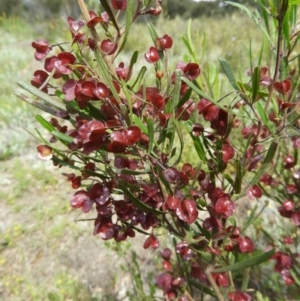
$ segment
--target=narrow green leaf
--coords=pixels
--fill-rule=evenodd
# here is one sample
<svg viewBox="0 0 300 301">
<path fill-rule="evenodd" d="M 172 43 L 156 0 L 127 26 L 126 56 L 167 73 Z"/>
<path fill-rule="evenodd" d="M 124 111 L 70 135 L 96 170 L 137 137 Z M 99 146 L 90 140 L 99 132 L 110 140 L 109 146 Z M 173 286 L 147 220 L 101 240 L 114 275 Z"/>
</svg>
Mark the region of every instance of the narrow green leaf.
<svg viewBox="0 0 300 301">
<path fill-rule="evenodd" d="M 266 171 L 267 167 L 269 167 L 269 164 L 262 164 L 258 171 L 255 172 L 255 175 L 250 182 L 248 186 L 251 186 L 257 183 L 262 176 Z"/>
<path fill-rule="evenodd" d="M 239 91 L 240 90 L 238 85 L 232 72 L 231 69 L 228 64 L 224 59 L 220 59 L 219 61 L 220 61 L 221 66 L 229 81 L 235 90 Z"/>
<path fill-rule="evenodd" d="M 15 89 L 13 92 L 16 96 L 29 104 L 39 109 L 52 115 L 56 117 L 60 117 L 63 115 L 60 113 L 65 112 L 67 116 L 67 112 L 51 105 L 51 104 L 41 101 L 32 99 L 33 98 L 26 96 L 28 95 L 23 94 L 21 90 L 19 90 Z"/>
<path fill-rule="evenodd" d="M 155 28 L 152 23 L 148 23 L 147 26 L 151 37 L 154 44 L 155 46 L 155 42 L 158 37 L 159 39 L 159 35 L 157 33 Z"/>
<path fill-rule="evenodd" d="M 272 142 L 270 146 L 269 147 L 267 154 L 263 162 L 263 164 L 266 164 L 271 163 L 275 155 L 277 150 L 278 144 L 277 142 Z"/>
<path fill-rule="evenodd" d="M 255 214 L 258 208 L 258 207 L 257 203 L 252 209 L 246 223 L 245 224 L 242 229 L 242 232 L 244 232 L 249 226 L 252 222 L 255 216 Z"/>
<path fill-rule="evenodd" d="M 265 203 L 263 207 L 262 207 L 260 211 L 256 216 L 251 219 L 253 220 L 249 220 L 245 226 L 243 227 L 242 232 L 244 233 L 248 226 L 249 226 L 255 222 L 263 212 L 268 205 L 269 203 L 269 201 L 265 201 Z"/>
<path fill-rule="evenodd" d="M 280 79 L 281 81 L 285 80 L 288 76 L 288 60 L 286 56 L 284 56 L 281 61 L 280 66 L 279 72 L 280 74 Z"/>
<path fill-rule="evenodd" d="M 100 75 L 103 81 L 109 88 L 116 100 L 120 103 L 120 98 L 118 93 L 113 83 L 112 78 L 108 70 L 109 70 L 108 67 L 101 54 L 98 50 L 95 50 L 95 58 L 98 65 L 98 69 L 100 73 Z"/>
<path fill-rule="evenodd" d="M 130 76 L 131 73 L 134 65 L 136 64 L 138 57 L 138 53 L 139 55 L 138 51 L 134 51 L 134 52 L 131 58 L 129 66 L 128 76 Z"/>
<path fill-rule="evenodd" d="M 48 131 L 51 132 L 56 130 L 56 128 L 50 123 L 41 116 L 40 115 L 36 115 L 38 116 L 35 116 L 35 118 L 40 124 L 40 125 Z"/>
<path fill-rule="evenodd" d="M 72 114 L 75 114 L 81 117 L 82 118 L 89 120 L 90 120 L 93 118 L 87 113 L 88 107 L 87 105 L 84 109 L 80 109 L 76 100 L 72 100 L 74 101 L 67 102 L 66 105 L 67 111 Z"/>
<path fill-rule="evenodd" d="M 217 273 L 229 271 L 235 271 L 242 270 L 249 267 L 253 267 L 254 266 L 262 263 L 266 261 L 274 255 L 275 251 L 275 249 L 272 249 L 268 251 L 267 252 L 256 255 L 249 258 L 240 262 L 227 266 L 213 270 L 213 272 Z"/>
<path fill-rule="evenodd" d="M 110 5 L 108 4 L 107 0 L 100 0 L 100 2 L 102 5 L 107 14 L 108 14 L 109 18 L 109 19 L 112 23 L 117 31 L 119 31 L 119 27 L 115 19 L 114 14 L 111 9 Z"/>
<path fill-rule="evenodd" d="M 232 111 L 232 107 L 229 107 L 227 113 L 228 111 L 227 125 L 225 134 L 224 139 L 226 139 L 229 135 L 230 134 L 232 129 L 234 116 Z"/>
<path fill-rule="evenodd" d="M 192 31 L 192 21 L 193 20 L 189 19 L 187 32 L 188 42 L 190 46 L 191 51 L 191 55 L 192 55 L 194 61 L 196 61 L 196 57 L 193 43 L 192 34 L 191 35 Z"/>
<path fill-rule="evenodd" d="M 291 44 L 290 33 L 290 15 L 292 11 L 290 6 L 287 11 L 287 12 L 284 17 L 282 30 L 283 36 L 287 46 L 287 49 L 290 49 Z"/>
<path fill-rule="evenodd" d="M 128 36 L 132 22 L 133 12 L 133 0 L 127 0 L 126 16 L 125 19 L 125 34 L 124 32 L 122 43 L 118 50 L 118 53 L 115 55 L 117 56 L 123 49 L 127 41 Z"/>
<path fill-rule="evenodd" d="M 52 135 L 59 140 L 64 143 L 71 143 L 73 142 L 73 138 L 63 133 L 59 132 L 55 130 L 51 132 Z"/>
<path fill-rule="evenodd" d="M 260 67 L 255 67 L 252 76 L 252 103 L 254 103 L 256 101 L 258 94 L 260 83 L 260 71 L 261 73 Z"/>
<path fill-rule="evenodd" d="M 249 186 L 253 185 L 257 183 L 261 177 L 265 172 L 268 167 L 270 167 L 270 163 L 271 163 L 276 153 L 277 147 L 278 147 L 278 143 L 274 141 L 273 141 L 270 146 L 268 150 L 267 154 L 261 166 L 258 171 L 256 171 L 255 175 L 251 181 L 250 180 Z"/>
<path fill-rule="evenodd" d="M 224 176 L 225 179 L 230 183 L 232 187 L 234 186 L 234 182 L 230 175 L 225 173 Z"/>
<path fill-rule="evenodd" d="M 55 156 L 52 158 L 52 162 L 53 161 L 59 165 L 65 166 L 75 170 L 79 170 L 80 172 L 81 168 L 71 163 L 69 163 L 69 160 L 62 160 Z"/>
<path fill-rule="evenodd" d="M 237 159 L 235 162 L 235 179 L 234 186 L 235 194 L 239 194 L 241 193 L 242 183 L 242 177 L 243 179 L 242 172 L 242 167 L 240 159 Z"/>
<path fill-rule="evenodd" d="M 263 229 L 260 229 L 265 236 L 269 241 L 270 243 L 274 243 L 274 239 L 272 235 L 267 232 L 267 231 L 262 228 Z"/>
<path fill-rule="evenodd" d="M 151 37 L 154 44 L 155 46 L 156 44 L 156 39 L 160 37 L 159 36 L 157 33 L 155 28 L 152 23 L 148 23 L 147 26 Z M 163 60 L 164 56 L 164 52 L 159 50 L 158 51 L 159 55 L 161 60 Z M 160 69 L 160 65 L 158 65 L 158 70 Z M 159 64 L 159 62 L 156 63 Z"/>
<path fill-rule="evenodd" d="M 190 99 L 192 93 L 192 89 L 190 87 L 188 90 L 184 95 L 179 101 L 177 107 L 177 108 L 180 107 L 185 104 L 185 102 L 189 99 Z"/>
<path fill-rule="evenodd" d="M 55 98 L 50 96 L 37 88 L 31 85 L 21 81 L 17 83 L 20 87 L 34 95 L 47 103 L 52 105 L 54 107 L 64 110 L 66 109 L 66 107 L 64 103 L 60 101 L 55 99 Z"/>
<path fill-rule="evenodd" d="M 117 170 L 122 174 L 133 175 L 142 175 L 149 174 L 150 172 L 150 170 L 149 169 L 145 170 L 138 170 L 122 169 Z"/>
<path fill-rule="evenodd" d="M 175 126 L 175 122 L 176 120 L 174 116 L 173 118 L 169 119 L 167 128 L 166 133 L 165 131 L 165 137 L 164 137 L 164 133 L 160 138 L 163 138 L 162 142 L 164 139 L 166 144 L 167 140 L 165 140 L 165 138 L 166 137 L 168 140 L 169 141 L 167 151 L 168 153 L 172 150 L 175 139 L 176 130 Z M 163 130 L 162 133 L 164 132 Z"/>
<path fill-rule="evenodd" d="M 193 51 L 192 47 L 189 43 L 188 38 L 186 38 L 186 37 L 182 35 L 181 38 L 185 45 L 191 55 L 193 55 Z"/>
<path fill-rule="evenodd" d="M 261 46 L 261 47 L 258 60 L 258 65 L 261 65 L 263 56 L 264 46 L 264 41 L 262 41 Z"/>
<path fill-rule="evenodd" d="M 267 31 L 270 32 L 269 25 L 269 14 L 270 14 L 267 7 L 266 0 L 261 0 L 261 3 L 258 3 L 262 9 L 261 11 L 263 18 L 266 28 Z M 260 65 L 260 64 L 261 63 L 257 64 Z"/>
<path fill-rule="evenodd" d="M 137 85 L 139 89 L 141 85 L 140 83 L 142 80 L 146 72 L 147 69 L 144 65 L 140 70 L 138 75 L 134 83 L 132 84 L 131 89 L 132 89 Z"/>
<path fill-rule="evenodd" d="M 250 39 L 249 51 L 249 55 L 250 69 L 252 73 L 253 70 L 253 63 L 252 48 L 252 42 Z"/>
<path fill-rule="evenodd" d="M 86 105 L 85 110 L 87 114 L 91 117 L 92 117 L 97 120 L 102 121 L 108 120 L 107 119 L 107 118 L 99 109 L 95 107 L 92 103 L 88 102 Z"/>
<path fill-rule="evenodd" d="M 128 115 L 129 117 L 128 123 L 129 122 L 128 126 L 131 126 L 133 122 L 132 116 L 133 118 L 132 103 L 132 98 L 129 91 L 128 86 L 127 86 L 125 81 L 122 80 L 122 89 L 124 92 L 124 93 L 127 101 L 129 113 Z"/>
<path fill-rule="evenodd" d="M 276 47 L 273 42 L 265 27 L 263 27 L 261 20 L 252 13 L 251 12 L 248 8 L 241 4 L 229 1 L 225 1 L 226 4 L 230 4 L 231 5 L 239 8 L 248 14 L 248 15 L 256 24 L 263 32 L 275 50 Z M 299 0 L 294 0 L 297 1 Z"/>
<path fill-rule="evenodd" d="M 259 115 L 260 116 L 262 121 L 266 127 L 270 130 L 271 133 L 274 133 L 274 129 L 273 129 L 271 124 L 267 116 L 265 111 L 260 102 L 259 101 L 256 105 L 257 111 Z"/>
<path fill-rule="evenodd" d="M 175 108 L 177 108 L 179 101 L 180 94 L 181 82 L 180 75 L 181 77 L 181 72 L 180 70 L 176 70 L 175 73 L 175 77 L 174 90 L 173 90 L 171 102 L 170 101 L 167 103 L 170 103 L 170 107 L 169 111 L 168 108 L 166 113 L 170 113 L 174 111 Z"/>
<path fill-rule="evenodd" d="M 207 95 L 196 86 L 196 82 L 193 82 L 188 79 L 184 77 L 181 77 L 181 80 L 187 84 L 191 89 L 201 97 L 205 98 L 214 104 L 218 107 L 224 110 L 225 111 L 229 110 L 228 109 L 220 104 L 220 103 L 216 101 Z"/>
<path fill-rule="evenodd" d="M 154 140 L 154 123 L 152 118 L 148 118 L 147 121 L 148 139 L 149 137 L 148 146 L 148 153 L 151 154 L 153 148 Z"/>
<path fill-rule="evenodd" d="M 176 165 L 180 162 L 182 154 L 182 153 L 184 146 L 184 139 L 181 128 L 180 127 L 178 120 L 177 121 L 174 117 L 173 123 L 174 122 L 177 135 L 179 139 L 180 146 L 180 150 L 177 152 L 175 153 L 178 153 L 178 156 L 174 163 L 174 165 Z"/>
<path fill-rule="evenodd" d="M 148 130 L 146 126 L 144 124 L 139 118 L 137 115 L 133 114 L 132 117 L 133 122 L 139 127 L 144 134 L 148 135 Z"/>
<path fill-rule="evenodd" d="M 299 277 L 300 275 L 295 272 L 295 268 L 294 270 L 293 268 L 289 270 L 291 274 L 291 275 L 295 281 L 295 282 L 299 288 L 300 286 L 300 281 Z"/>
<path fill-rule="evenodd" d="M 189 119 L 185 124 L 186 124 L 187 129 L 194 143 L 195 148 L 199 158 L 200 158 L 201 161 L 207 162 L 206 154 L 201 141 L 199 137 L 195 137 L 192 133 L 193 124 L 192 123 Z"/>
</svg>

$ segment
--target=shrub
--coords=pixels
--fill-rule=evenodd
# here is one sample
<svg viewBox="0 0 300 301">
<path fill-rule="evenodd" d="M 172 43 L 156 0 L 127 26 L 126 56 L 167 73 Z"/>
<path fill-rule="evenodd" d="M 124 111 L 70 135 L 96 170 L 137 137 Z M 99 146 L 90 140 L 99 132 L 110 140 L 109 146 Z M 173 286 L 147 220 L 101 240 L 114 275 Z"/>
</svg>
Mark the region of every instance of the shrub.
<svg viewBox="0 0 300 301">
<path fill-rule="evenodd" d="M 65 44 L 51 45 L 45 40 L 33 41 L 37 61 L 44 61 L 44 69 L 35 72 L 30 85 L 20 81 L 19 86 L 34 95 L 33 99 L 20 92 L 16 92 L 20 98 L 53 115 L 49 122 L 40 115 L 35 118 L 52 135 L 48 141 L 37 131 L 37 138 L 43 143 L 37 147 L 39 159 L 52 160 L 57 167 L 67 166 L 75 172 L 63 174 L 76 190 L 70 201 L 72 207 L 87 212 L 95 208 L 94 233 L 105 240 L 113 239 L 118 242 L 133 238 L 137 232 L 145 234 L 144 248 L 156 249 L 167 242 L 166 236 L 171 236 L 173 242 L 161 250 L 163 272 L 156 277 L 156 286 L 162 290 L 166 300 L 198 300 L 206 294 L 213 296 L 220 300 L 252 300 L 256 291 L 260 292 L 251 276 L 257 275 L 256 267 L 270 259 L 275 261 L 274 271 L 280 274 L 285 285 L 280 293 L 290 298 L 299 294 L 299 256 L 296 249 L 298 242 L 297 228 L 300 224 L 300 171 L 298 163 L 298 151 L 300 147 L 299 122 L 299 66 L 295 63 L 299 58 L 296 49 L 299 34 L 296 1 L 260 1 L 261 16 L 252 13 L 248 8 L 236 3 L 230 3 L 248 14 L 264 32 L 266 38 L 257 59 L 250 53 L 248 80 L 235 76 L 225 60 L 219 59 L 222 69 L 232 87 L 232 91 L 218 98 L 214 95 L 222 95 L 215 75 L 209 76 L 209 70 L 203 70 L 197 59 L 190 32 L 184 40 L 191 56 L 185 61 L 178 61 L 174 70 L 169 68 L 169 50 L 175 42 L 167 33 L 159 36 L 151 22 L 148 27 L 152 43 L 141 59 L 143 66 L 137 71 L 138 51 L 133 52 L 130 61 L 116 64 L 115 60 L 122 52 L 135 20 L 141 15 L 160 15 L 161 9 L 160 2 L 123 0 L 100 1 L 105 10 L 101 15 L 87 10 L 83 1 L 78 0 L 85 19 L 76 21 L 68 16 L 68 23 L 72 38 L 70 48 Z M 259 218 L 264 214 L 268 219 L 268 203 L 262 204 L 263 197 L 278 207 L 277 219 L 286 229 L 272 234 Z M 245 202 L 249 203 L 250 214 L 241 216 L 237 209 Z M 195 157 L 186 162 L 182 154 L 194 150 Z M 148 72 L 154 72 L 152 83 Z M 258 279 L 267 285 L 267 279 Z M 125 18 L 119 21 L 120 12 Z M 249 225 L 257 232 L 249 231 Z"/>
</svg>

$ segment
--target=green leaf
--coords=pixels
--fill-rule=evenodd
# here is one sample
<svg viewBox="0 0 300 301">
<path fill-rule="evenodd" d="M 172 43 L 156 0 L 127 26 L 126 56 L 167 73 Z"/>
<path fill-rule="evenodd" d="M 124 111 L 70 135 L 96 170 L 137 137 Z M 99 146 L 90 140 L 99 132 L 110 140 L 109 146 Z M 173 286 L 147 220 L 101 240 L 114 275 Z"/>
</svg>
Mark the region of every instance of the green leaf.
<svg viewBox="0 0 300 301">
<path fill-rule="evenodd" d="M 252 76 L 252 103 L 254 103 L 256 101 L 258 94 L 260 82 L 260 71 L 261 73 L 260 67 L 255 67 Z"/>
<path fill-rule="evenodd" d="M 63 133 L 59 132 L 55 130 L 51 132 L 52 135 L 59 140 L 64 143 L 67 143 L 68 144 L 73 142 L 73 138 Z"/>
<path fill-rule="evenodd" d="M 299 288 L 300 286 L 300 281 L 299 277 L 300 275 L 296 273 L 294 269 L 293 268 L 289 270 L 291 274 L 291 275 L 295 281 L 295 282 Z"/>
<path fill-rule="evenodd" d="M 170 103 L 171 104 L 166 106 L 170 106 L 170 108 L 167 108 L 166 113 L 170 113 L 174 111 L 175 108 L 177 108 L 179 101 L 180 94 L 181 82 L 180 75 L 181 77 L 181 72 L 180 70 L 176 70 L 175 73 L 175 77 L 174 90 L 173 90 L 171 102 L 169 100 L 168 104 Z"/>
<path fill-rule="evenodd" d="M 229 135 L 231 133 L 233 122 L 234 116 L 232 110 L 231 106 L 230 108 L 229 106 L 227 113 L 228 111 L 227 125 L 225 134 L 224 139 L 226 139 Z"/>
<path fill-rule="evenodd" d="M 109 17 L 109 19 L 113 24 L 116 30 L 119 31 L 119 27 L 115 19 L 114 14 L 111 9 L 110 5 L 108 4 L 107 0 L 100 0 L 100 2 L 102 5 L 104 9 L 108 15 Z"/>
<path fill-rule="evenodd" d="M 73 164 L 69 163 L 69 161 L 59 159 L 59 158 L 55 156 L 52 158 L 52 162 L 53 161 L 59 165 L 65 166 L 75 170 L 81 170 L 81 168 Z"/>
<path fill-rule="evenodd" d="M 188 50 L 194 61 L 196 61 L 196 56 L 195 54 L 193 42 L 191 34 L 192 30 L 191 31 L 192 25 L 192 21 L 193 20 L 189 19 L 187 33 L 187 37 L 186 37 L 182 35 L 181 37 L 185 45 Z"/>
<path fill-rule="evenodd" d="M 127 41 L 128 36 L 132 22 L 133 12 L 133 0 L 127 0 L 126 16 L 125 21 L 125 32 L 123 36 L 123 40 L 121 45 L 118 50 L 118 53 L 115 55 L 117 56 L 123 49 Z"/>
<path fill-rule="evenodd" d="M 148 136 L 148 130 L 144 123 L 141 121 L 137 115 L 133 114 L 132 117 L 133 122 L 140 128 L 142 132 Z"/>
<path fill-rule="evenodd" d="M 234 186 L 235 194 L 237 194 L 241 193 L 242 183 L 242 177 L 243 179 L 242 172 L 242 167 L 241 162 L 238 158 L 235 162 L 235 179 Z"/>
<path fill-rule="evenodd" d="M 190 99 L 192 93 L 192 89 L 190 87 L 188 90 L 184 95 L 179 101 L 177 107 L 177 108 L 180 107 L 185 104 L 185 102 L 189 99 Z"/>
<path fill-rule="evenodd" d="M 38 116 L 35 116 L 35 118 L 40 124 L 40 125 L 48 131 L 50 132 L 55 131 L 56 131 L 56 128 L 50 123 L 41 116 L 40 115 L 36 115 Z"/>
<path fill-rule="evenodd" d="M 192 133 L 193 124 L 192 123 L 189 119 L 186 123 L 186 126 L 189 133 L 194 143 L 195 148 L 199 158 L 200 158 L 201 161 L 207 162 L 207 160 L 204 148 L 203 147 L 202 142 L 199 137 L 194 136 Z"/>
<path fill-rule="evenodd" d="M 155 46 L 156 44 L 156 39 L 160 38 L 159 37 L 159 35 L 157 33 L 155 28 L 152 23 L 148 23 L 147 26 L 151 37 L 154 44 Z M 161 61 L 164 57 L 164 52 L 159 50 L 158 51 Z M 159 64 L 159 62 L 156 63 Z M 160 69 L 159 66 L 158 69 Z"/>
<path fill-rule="evenodd" d="M 274 44 L 265 27 L 264 28 L 261 22 L 261 19 L 257 17 L 246 7 L 245 6 L 238 3 L 233 2 L 229 1 L 225 1 L 226 4 L 230 4 L 231 5 L 239 8 L 248 14 L 248 15 L 256 24 L 263 32 L 275 50 L 276 46 Z M 297 1 L 299 0 L 295 0 Z"/>
<path fill-rule="evenodd" d="M 173 123 L 174 122 L 175 127 L 178 138 L 179 138 L 180 148 L 179 152 L 175 152 L 178 153 L 178 156 L 174 163 L 174 165 L 176 165 L 180 162 L 184 146 L 184 138 L 182 134 L 182 131 L 179 124 L 178 119 L 177 121 L 174 117 Z"/>
<path fill-rule="evenodd" d="M 187 84 L 192 90 L 200 96 L 208 100 L 214 104 L 218 107 L 222 109 L 227 112 L 227 108 L 223 106 L 218 102 L 213 99 L 207 95 L 195 85 L 197 84 L 196 81 L 193 82 L 188 79 L 184 77 L 181 77 L 181 80 Z"/>
<path fill-rule="evenodd" d="M 148 153 L 151 154 L 153 148 L 154 140 L 154 122 L 152 118 L 148 118 L 147 121 L 148 139 L 149 137 L 148 146 Z"/>
<path fill-rule="evenodd" d="M 184 36 L 182 35 L 181 37 L 186 47 L 191 55 L 193 54 L 193 50 L 190 44 L 189 43 L 188 39 Z"/>
<path fill-rule="evenodd" d="M 257 110 L 259 115 L 260 116 L 262 121 L 266 127 L 270 130 L 271 133 L 274 133 L 274 130 L 271 123 L 270 122 L 267 116 L 266 117 L 266 113 L 260 102 L 259 101 L 256 105 Z"/>
<path fill-rule="evenodd" d="M 44 92 L 33 86 L 24 82 L 21 81 L 17 83 L 20 87 L 29 92 L 48 104 L 52 105 L 54 107 L 64 110 L 66 109 L 66 105 L 61 101 L 57 100 L 53 97 L 50 96 Z"/>
<path fill-rule="evenodd" d="M 219 268 L 213 270 L 213 272 L 217 273 L 229 271 L 233 271 L 244 270 L 245 268 L 252 267 L 256 265 L 260 264 L 266 261 L 274 255 L 275 251 L 275 249 L 272 249 L 268 251 L 267 252 L 256 255 L 249 258 L 240 262 L 227 266 Z"/>
<path fill-rule="evenodd" d="M 263 56 L 264 46 L 264 41 L 262 41 L 261 46 L 261 47 L 258 60 L 258 65 L 261 65 Z"/>
<path fill-rule="evenodd" d="M 256 171 L 255 175 L 251 181 L 250 180 L 249 186 L 256 184 L 259 180 L 268 167 L 270 167 L 270 163 L 271 163 L 275 155 L 277 150 L 278 144 L 277 142 L 273 141 L 269 147 L 267 154 L 261 166 L 258 171 Z"/>
<path fill-rule="evenodd" d="M 159 36 L 157 33 L 155 28 L 152 23 L 148 23 L 147 26 L 151 37 L 154 44 L 155 46 L 156 39 L 160 37 Z"/>
<path fill-rule="evenodd" d="M 95 119 L 100 121 L 104 121 L 108 119 L 107 118 L 99 109 L 95 107 L 92 103 L 88 102 L 85 107 L 85 112 L 86 110 L 87 115 Z"/>
<path fill-rule="evenodd" d="M 132 84 L 131 89 L 132 89 L 137 85 L 139 89 L 141 85 L 140 83 L 142 80 L 146 72 L 147 69 L 144 65 L 140 70 L 138 75 L 134 83 Z"/>
<path fill-rule="evenodd" d="M 267 168 L 270 165 L 268 164 L 262 164 L 259 170 L 257 171 L 255 171 L 255 175 L 250 182 L 248 186 L 248 187 L 253 185 L 257 183 L 261 177 L 265 172 Z"/>
<path fill-rule="evenodd" d="M 281 81 L 285 80 L 288 76 L 288 60 L 286 56 L 284 56 L 281 61 L 280 66 L 280 70 L 279 68 L 280 74 L 280 79 Z"/>
<path fill-rule="evenodd" d="M 130 62 L 129 67 L 128 76 L 131 74 L 134 64 L 136 64 L 138 57 L 138 53 L 139 55 L 138 51 L 135 51 L 132 56 Z"/>
<path fill-rule="evenodd" d="M 122 174 L 133 175 L 142 175 L 149 174 L 150 172 L 150 170 L 149 169 L 145 170 L 138 170 L 122 169 L 117 170 Z"/>
<path fill-rule="evenodd" d="M 263 162 L 263 164 L 266 164 L 271 163 L 275 155 L 277 150 L 278 144 L 277 142 L 272 142 L 270 146 L 269 147 L 267 154 Z"/>
<path fill-rule="evenodd" d="M 111 76 L 109 72 L 109 69 L 101 54 L 98 50 L 95 50 L 95 58 L 98 65 L 98 69 L 100 73 L 100 77 L 101 77 L 103 81 L 109 88 L 116 100 L 120 103 L 120 98 L 118 93 L 113 83 L 112 77 Z"/>
<path fill-rule="evenodd" d="M 287 46 L 287 49 L 290 49 L 291 44 L 290 33 L 290 18 L 291 8 L 289 7 L 287 12 L 284 17 L 282 30 L 283 36 Z M 284 79 L 279 78 L 282 80 Z"/>
<path fill-rule="evenodd" d="M 221 66 L 229 81 L 235 90 L 239 91 L 240 90 L 238 85 L 232 72 L 231 69 L 227 63 L 224 59 L 220 59 L 219 61 L 220 61 Z"/>
<path fill-rule="evenodd" d="M 68 113 L 50 104 L 43 101 L 42 102 L 39 100 L 35 100 L 22 93 L 22 91 L 20 90 L 15 89 L 13 92 L 16 96 L 29 104 L 39 109 L 52 115 L 56 117 L 60 117 L 62 116 L 61 113 L 63 112 Z"/>
</svg>

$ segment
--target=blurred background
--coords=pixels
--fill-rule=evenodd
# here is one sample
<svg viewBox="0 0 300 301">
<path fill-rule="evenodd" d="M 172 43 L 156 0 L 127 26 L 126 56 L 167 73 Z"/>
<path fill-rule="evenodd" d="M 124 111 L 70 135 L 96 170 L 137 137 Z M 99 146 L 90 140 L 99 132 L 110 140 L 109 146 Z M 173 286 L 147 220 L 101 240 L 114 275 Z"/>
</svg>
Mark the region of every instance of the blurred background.
<svg viewBox="0 0 300 301">
<path fill-rule="evenodd" d="M 93 222 L 74 222 L 80 213 L 72 210 L 69 204 L 70 197 L 74 192 L 61 173 L 68 171 L 56 169 L 50 162 L 41 162 L 36 159 L 36 146 L 39 144 L 31 134 L 36 135 L 35 127 L 41 129 L 35 120 L 35 115 L 41 113 L 12 94 L 19 80 L 30 82 L 34 71 L 43 68 L 43 63 L 34 60 L 34 50 L 31 46 L 32 41 L 39 39 L 47 39 L 51 45 L 70 40 L 66 18 L 71 15 L 75 20 L 81 16 L 75 0 L 1 0 L 0 6 L 0 188 L 0 300 L 9 301 L 35 301 L 48 300 L 53 301 L 126 300 L 126 291 L 131 289 L 135 281 L 127 274 L 130 269 L 141 273 L 144 286 L 140 284 L 138 290 L 148 290 L 154 271 L 161 268 L 154 252 L 143 250 L 141 246 L 144 238 L 139 238 L 134 242 L 138 257 L 132 257 L 130 249 L 132 242 L 126 242 L 118 245 L 113 242 L 104 243 L 100 238 L 92 236 Z M 218 62 L 221 57 L 225 58 L 235 72 L 245 76 L 249 67 L 249 50 L 250 40 L 254 59 L 258 54 L 263 38 L 251 20 L 239 11 L 221 1 L 199 2 L 188 0 L 163 0 L 163 14 L 157 19 L 146 17 L 133 26 L 123 59 L 130 58 L 130 54 L 136 50 L 140 50 L 140 60 L 144 65 L 143 55 L 151 45 L 151 39 L 147 34 L 146 21 L 154 22 L 160 36 L 167 34 L 173 38 L 174 44 L 169 55 L 171 65 L 189 58 L 189 54 L 181 38 L 187 35 L 188 20 L 191 19 L 192 37 L 196 51 L 197 59 L 203 69 L 207 68 L 219 75 L 221 84 L 223 76 Z M 91 11 L 99 9 L 99 2 L 92 0 L 85 2 Z M 233 1 L 243 3 L 253 10 L 252 1 Z M 152 300 L 144 298 L 132 296 L 130 300 Z"/>
<path fill-rule="evenodd" d="M 75 19 L 80 13 L 76 1 L 70 0 L 10 0 L 12 1 L 4 0 L 0 4 L 0 11 L 4 12 L 8 15 L 13 15 L 23 17 L 30 21 L 34 17 L 38 16 L 41 18 L 51 18 L 56 16 L 73 15 Z M 214 16 L 221 15 L 225 13 L 230 13 L 235 10 L 232 6 L 225 4 L 225 1 L 219 0 L 187 0 L 183 1 L 179 0 L 162 0 L 162 6 L 164 10 L 164 15 L 173 18 L 178 15 L 184 18 L 197 18 L 203 16 Z M 253 6 L 254 1 L 248 0 L 235 0 L 234 2 L 244 4 L 248 6 Z M 96 5 L 97 1 L 92 0 L 85 1 L 88 6 L 92 7 Z"/>
</svg>

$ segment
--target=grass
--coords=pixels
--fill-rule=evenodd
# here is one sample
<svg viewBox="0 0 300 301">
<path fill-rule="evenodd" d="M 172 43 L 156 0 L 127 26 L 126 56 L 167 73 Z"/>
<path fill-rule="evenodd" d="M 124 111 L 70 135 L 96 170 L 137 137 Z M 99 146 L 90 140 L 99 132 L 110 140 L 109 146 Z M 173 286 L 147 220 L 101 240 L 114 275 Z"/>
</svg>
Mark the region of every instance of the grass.
<svg viewBox="0 0 300 301">
<path fill-rule="evenodd" d="M 37 161 L 35 150 L 36 141 L 24 129 L 32 133 L 37 125 L 34 118 L 37 111 L 14 96 L 12 92 L 18 80 L 23 80 L 29 82 L 35 69 L 43 67 L 34 60 L 31 41 L 44 37 L 52 43 L 62 41 L 66 38 L 66 31 L 59 20 L 53 20 L 45 23 L 35 20 L 35 27 L 30 26 L 23 20 L 16 18 L 7 18 L 4 14 L 0 19 L 0 60 L 1 67 L 0 80 L 0 184 L 1 188 L 0 195 L 0 299 L 6 301 L 75 300 L 117 300 L 121 298 L 118 293 L 128 276 L 121 268 L 120 252 L 126 254 L 127 246 L 111 246 L 107 249 L 102 241 L 92 236 L 93 223 L 73 223 L 79 212 L 72 211 L 68 201 L 73 192 L 70 186 L 60 174 L 62 171 L 53 168 L 51 164 Z M 246 72 L 249 68 L 249 55 L 246 50 L 252 38 L 253 54 L 258 54 L 259 45 L 263 38 L 261 33 L 257 31 L 253 23 L 243 15 L 235 14 L 218 20 L 203 18 L 192 21 L 192 38 L 196 51 L 196 56 L 204 73 L 215 71 L 220 80 L 224 77 L 218 66 L 219 57 L 225 57 L 232 69 L 241 73 L 243 78 L 247 78 Z M 167 34 L 173 37 L 174 45 L 170 54 L 170 65 L 174 67 L 178 61 L 189 60 L 189 55 L 180 36 L 187 34 L 187 21 L 177 18 L 173 20 L 158 19 L 156 26 L 160 35 Z M 150 40 L 145 24 L 139 23 L 133 31 L 133 35 L 129 38 L 127 48 L 128 54 L 118 59 L 128 62 L 132 50 L 139 50 L 141 58 L 149 45 Z M 133 247 L 142 254 L 148 255 L 141 247 L 143 238 Z M 186 161 L 193 162 L 193 154 L 187 151 L 184 155 Z M 125 282 L 130 286 L 131 281 Z"/>
</svg>

